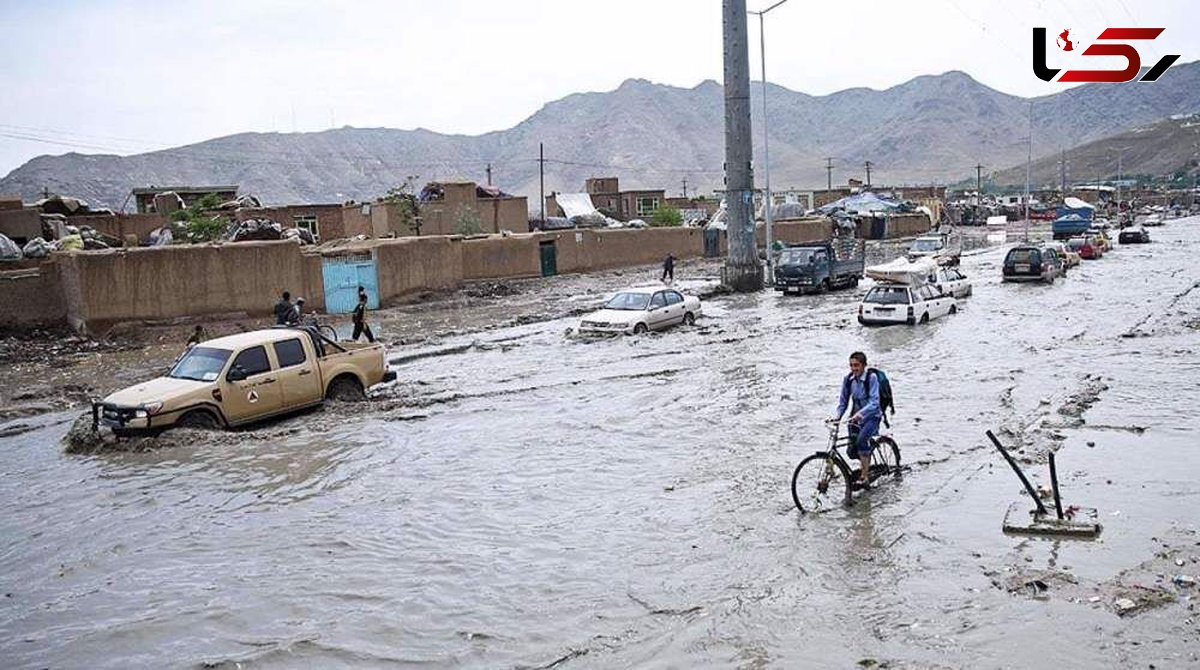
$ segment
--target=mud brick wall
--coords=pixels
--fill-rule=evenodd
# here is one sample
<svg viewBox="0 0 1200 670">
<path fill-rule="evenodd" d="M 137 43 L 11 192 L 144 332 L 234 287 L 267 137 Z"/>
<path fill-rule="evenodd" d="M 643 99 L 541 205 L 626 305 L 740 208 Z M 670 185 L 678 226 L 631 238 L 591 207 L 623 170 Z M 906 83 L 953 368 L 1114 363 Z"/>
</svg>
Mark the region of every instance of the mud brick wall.
<svg viewBox="0 0 1200 670">
<path fill-rule="evenodd" d="M 895 214 L 888 219 L 886 235 L 888 239 L 916 236 L 930 231 L 932 227 L 929 217 L 923 213 Z"/>
<path fill-rule="evenodd" d="M 490 237 L 483 239 L 466 239 L 461 242 L 463 279 L 470 281 L 485 279 L 528 277 L 540 276 L 539 242 L 541 238 L 538 234 L 524 234 L 505 237 Z M 564 267 L 560 251 L 560 268 Z M 564 273 L 569 270 L 561 269 Z"/>
<path fill-rule="evenodd" d="M 12 238 L 20 244 L 37 237 L 43 237 L 40 213 L 37 209 L 31 208 L 23 209 L 22 208 L 0 210 L 0 233 Z"/>
<path fill-rule="evenodd" d="M 66 322 L 67 309 L 61 285 L 58 267 L 52 262 L 43 262 L 38 268 L 0 272 L 0 332 L 13 328 L 60 325 Z"/>
<path fill-rule="evenodd" d="M 773 226 L 773 235 L 774 239 L 784 244 L 797 244 L 828 240 L 831 234 L 831 224 L 826 218 L 775 222 Z M 756 232 L 759 244 L 765 246 L 765 226 L 759 226 Z"/>
<path fill-rule="evenodd" d="M 462 283 L 464 270 L 463 263 L 462 240 L 456 237 L 422 237 L 373 241 L 364 247 L 372 249 L 376 260 L 380 299 L 385 303 L 393 298 L 422 290 L 456 288 Z"/>
<path fill-rule="evenodd" d="M 55 259 L 61 270 L 69 320 L 75 327 L 93 329 L 107 323 L 128 320 L 155 320 L 183 316 L 243 311 L 253 315 L 267 315 L 283 290 L 290 290 L 292 294 L 310 296 L 315 309 L 323 306 L 320 274 L 306 276 L 306 266 L 298 245 L 290 241 L 186 246 L 56 254 Z"/>
<path fill-rule="evenodd" d="M 68 217 L 66 221 L 68 225 L 82 226 L 86 225 L 91 227 L 103 234 L 123 240 L 126 235 L 135 235 L 139 242 L 145 242 L 151 232 L 169 223 L 169 219 L 165 216 L 154 214 L 118 214 L 116 215 L 85 215 Z"/>
</svg>

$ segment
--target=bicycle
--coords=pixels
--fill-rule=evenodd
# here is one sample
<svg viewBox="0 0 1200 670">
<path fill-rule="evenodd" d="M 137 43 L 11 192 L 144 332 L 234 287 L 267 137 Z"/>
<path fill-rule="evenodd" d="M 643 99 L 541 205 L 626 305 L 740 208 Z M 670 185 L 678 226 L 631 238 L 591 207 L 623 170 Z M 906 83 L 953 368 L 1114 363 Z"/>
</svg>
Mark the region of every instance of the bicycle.
<svg viewBox="0 0 1200 670">
<path fill-rule="evenodd" d="M 848 430 L 846 435 L 840 435 L 840 427 L 843 421 L 826 421 L 830 431 L 830 442 L 826 451 L 818 451 L 800 461 L 794 472 L 791 485 L 793 501 L 802 513 L 813 512 L 834 507 L 836 499 L 841 498 L 841 504 L 848 506 L 853 504 L 852 493 L 861 475 L 861 465 L 852 469 L 844 456 L 839 452 L 839 448 L 849 447 L 851 437 Z M 901 477 L 901 455 L 897 444 L 890 436 L 879 435 L 871 438 L 873 445 L 869 480 L 873 485 L 876 480 L 886 476 Z"/>
<path fill-rule="evenodd" d="M 332 326 L 323 324 L 316 313 L 309 313 L 301 316 L 300 321 L 296 326 L 303 328 L 312 328 L 317 330 L 323 338 L 336 343 L 338 340 L 337 330 Z"/>
</svg>

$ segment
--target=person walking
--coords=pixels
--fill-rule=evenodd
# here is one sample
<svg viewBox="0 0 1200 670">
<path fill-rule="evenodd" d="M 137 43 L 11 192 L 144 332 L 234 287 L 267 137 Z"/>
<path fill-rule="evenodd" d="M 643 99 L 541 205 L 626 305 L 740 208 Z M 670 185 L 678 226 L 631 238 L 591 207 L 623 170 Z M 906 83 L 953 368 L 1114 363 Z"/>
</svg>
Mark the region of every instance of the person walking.
<svg viewBox="0 0 1200 670">
<path fill-rule="evenodd" d="M 663 262 L 663 269 L 661 281 L 671 283 L 673 283 L 674 275 L 674 266 L 676 258 L 670 253 L 668 253 Z"/>
<path fill-rule="evenodd" d="M 302 324 L 304 317 L 304 311 L 305 299 L 302 297 L 298 297 L 295 302 L 292 312 L 288 318 L 287 325 L 297 326 Z"/>
<path fill-rule="evenodd" d="M 867 368 L 867 358 L 863 352 L 856 351 L 850 355 L 849 365 L 851 373 L 843 379 L 839 401 L 835 415 L 830 418 L 830 422 L 840 421 L 850 403 L 852 414 L 849 420 L 850 442 L 847 448 L 847 455 L 851 458 L 857 458 L 860 463 L 860 477 L 857 485 L 864 489 L 870 486 L 870 462 L 873 445 L 871 440 L 878 432 L 882 416 L 880 397 L 880 382 L 878 376 Z"/>
<path fill-rule="evenodd" d="M 290 318 L 294 310 L 294 306 L 291 301 L 291 297 L 290 292 L 285 290 L 281 295 L 281 299 L 274 305 L 274 312 L 276 320 L 276 325 L 287 325 Z"/>
<path fill-rule="evenodd" d="M 375 339 L 371 330 L 365 321 L 365 314 L 367 309 L 368 299 L 367 293 L 363 287 L 359 287 L 358 301 L 356 306 L 353 311 L 352 316 L 353 327 L 352 340 L 357 341 L 360 335 L 365 335 L 369 343 L 374 343 Z"/>
</svg>

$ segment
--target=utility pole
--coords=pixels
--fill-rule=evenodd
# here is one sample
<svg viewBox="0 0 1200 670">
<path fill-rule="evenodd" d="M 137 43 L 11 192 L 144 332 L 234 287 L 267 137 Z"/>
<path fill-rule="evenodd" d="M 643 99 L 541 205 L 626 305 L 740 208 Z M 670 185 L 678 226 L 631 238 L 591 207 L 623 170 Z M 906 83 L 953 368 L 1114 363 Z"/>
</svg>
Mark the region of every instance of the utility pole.
<svg viewBox="0 0 1200 670">
<path fill-rule="evenodd" d="M 725 178 L 729 253 L 723 272 L 723 282 L 737 292 L 761 291 L 763 284 L 763 271 L 758 259 L 755 226 L 752 215 L 753 191 L 750 90 L 747 32 L 746 0 L 723 0 L 723 44 L 725 132 Z"/>
<path fill-rule="evenodd" d="M 543 230 L 546 222 L 545 215 L 544 177 L 544 166 L 545 162 L 544 155 L 544 144 L 539 142 L 539 188 L 540 218 Z"/>
<path fill-rule="evenodd" d="M 865 161 L 866 177 L 866 185 L 869 189 L 871 185 L 871 170 L 872 162 L 868 160 L 869 161 Z"/>
<path fill-rule="evenodd" d="M 982 189 L 981 186 L 981 172 L 983 167 L 985 167 L 980 164 L 976 164 L 975 168 L 977 172 L 977 198 L 981 196 Z"/>
<path fill-rule="evenodd" d="M 826 157 L 827 185 L 827 191 L 832 191 L 832 174 L 833 166 L 831 157 Z"/>
<path fill-rule="evenodd" d="M 687 179 L 685 178 L 682 180 L 683 198 L 687 199 Z"/>
<path fill-rule="evenodd" d="M 1060 161 L 1060 176 L 1061 184 L 1060 188 L 1063 196 L 1065 198 L 1067 194 L 1067 161 L 1065 151 L 1063 148 Z"/>
<path fill-rule="evenodd" d="M 492 186 L 492 167 L 490 163 L 488 163 L 486 169 L 487 181 L 487 185 Z"/>
<path fill-rule="evenodd" d="M 1116 195 L 1118 218 L 1119 219 L 1121 208 L 1121 191 L 1123 151 L 1118 151 L 1118 171 L 1116 189 Z"/>
<path fill-rule="evenodd" d="M 1029 220 L 1029 208 L 1031 172 L 1032 150 L 1033 110 L 1033 102 L 1031 99 L 1029 107 L 1028 148 L 1025 195 L 1025 213 L 1024 240 L 1028 242 Z"/>
<path fill-rule="evenodd" d="M 778 0 L 764 10 L 752 13 L 758 16 L 760 25 L 760 51 L 763 117 L 763 156 L 765 224 L 767 256 L 766 257 L 767 283 L 774 283 L 774 270 L 772 258 L 773 240 L 773 216 L 772 211 L 773 199 L 770 184 L 770 174 L 767 99 L 767 81 L 765 67 L 765 30 L 764 23 L 765 15 L 772 10 L 784 4 L 787 0 Z"/>
</svg>

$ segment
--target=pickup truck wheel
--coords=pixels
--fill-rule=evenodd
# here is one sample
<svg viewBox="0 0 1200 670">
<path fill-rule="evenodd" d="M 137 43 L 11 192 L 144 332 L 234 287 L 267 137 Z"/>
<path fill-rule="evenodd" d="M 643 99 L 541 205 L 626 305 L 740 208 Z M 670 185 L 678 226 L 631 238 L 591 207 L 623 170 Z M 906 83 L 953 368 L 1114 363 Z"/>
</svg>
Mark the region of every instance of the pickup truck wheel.
<svg viewBox="0 0 1200 670">
<path fill-rule="evenodd" d="M 647 332 L 647 327 L 645 323 L 639 323 L 634 327 L 633 334 L 643 334 Z"/>
<path fill-rule="evenodd" d="M 690 312 L 686 312 L 683 318 L 683 324 L 689 326 L 694 325 L 695 321 L 694 314 Z"/>
<path fill-rule="evenodd" d="M 925 314 L 923 314 L 919 321 L 919 323 L 923 324 L 928 323 L 929 319 L 929 315 L 927 311 Z"/>
<path fill-rule="evenodd" d="M 347 402 L 362 400 L 365 396 L 361 384 L 355 377 L 348 375 L 343 375 L 334 379 L 327 391 L 326 398 L 330 400 Z"/>
<path fill-rule="evenodd" d="M 219 428 L 219 423 L 216 417 L 210 412 L 203 410 L 193 410 L 184 414 L 175 424 L 177 427 L 198 429 L 205 430 L 214 430 Z"/>
<path fill-rule="evenodd" d="M 958 310 L 958 309 L 956 305 L 952 305 L 949 310 L 949 314 L 957 314 Z"/>
<path fill-rule="evenodd" d="M 830 283 L 828 279 L 824 279 L 819 286 L 819 293 L 826 293 L 830 291 Z"/>
</svg>

